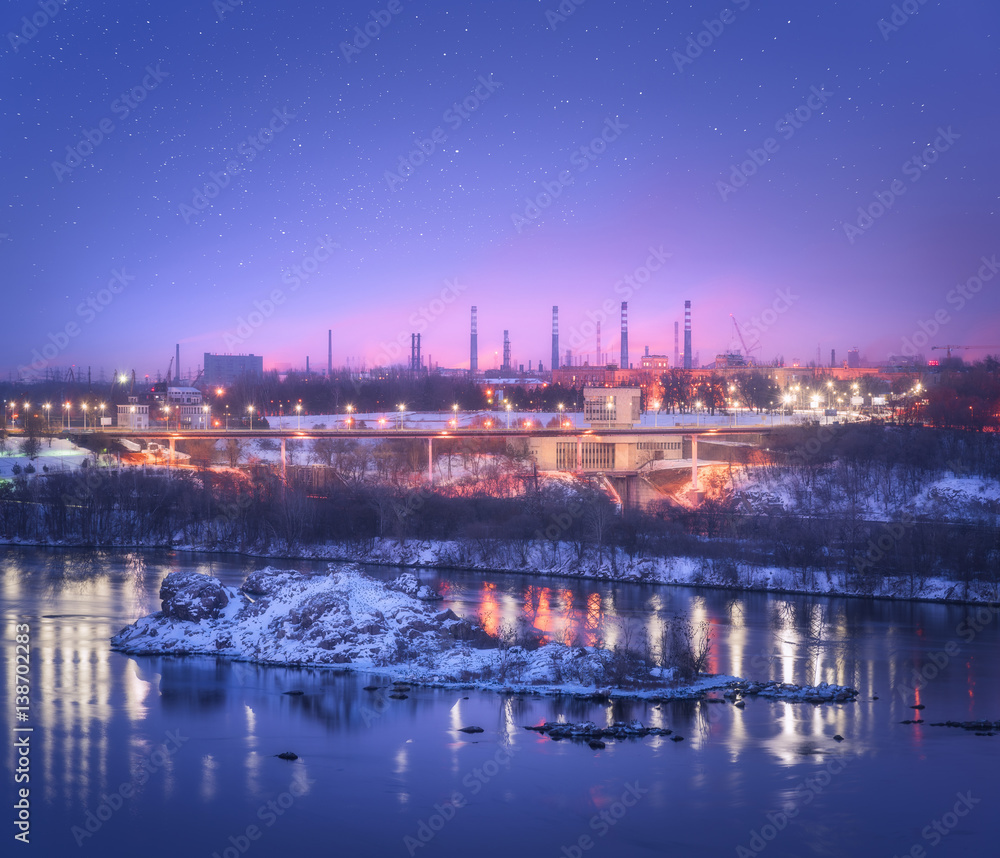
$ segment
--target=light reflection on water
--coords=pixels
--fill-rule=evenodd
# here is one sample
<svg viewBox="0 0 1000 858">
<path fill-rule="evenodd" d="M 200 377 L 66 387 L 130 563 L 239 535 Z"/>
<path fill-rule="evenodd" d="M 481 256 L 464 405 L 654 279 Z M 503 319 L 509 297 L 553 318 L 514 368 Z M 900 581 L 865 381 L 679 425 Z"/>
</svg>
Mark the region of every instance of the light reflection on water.
<svg viewBox="0 0 1000 858">
<path fill-rule="evenodd" d="M 760 679 L 857 685 L 863 693 L 855 705 L 822 707 L 751 701 L 743 711 L 721 704 L 619 702 L 606 706 L 590 702 L 423 688 L 373 714 L 367 678 L 322 670 L 266 668 L 206 658 L 132 658 L 109 651 L 108 638 L 124 624 L 158 607 L 158 583 L 169 570 L 189 568 L 218 575 L 232 585 L 263 561 L 149 553 L 109 556 L 11 549 L 0 567 L 0 602 L 6 641 L 19 621 L 32 626 L 32 723 L 37 728 L 33 774 L 39 854 L 63 855 L 76 848 L 70 831 L 162 748 L 171 730 L 189 737 L 81 849 L 96 854 L 125 854 L 125 846 L 140 841 L 147 856 L 219 851 L 301 772 L 315 784 L 287 812 L 306 843 L 323 849 L 333 825 L 345 844 L 369 846 L 371 854 L 406 854 L 401 840 L 457 789 L 470 801 L 423 854 L 466 854 L 469 838 L 480 855 L 508 855 L 528 836 L 543 854 L 559 855 L 632 779 L 648 784 L 649 795 L 599 844 L 611 854 L 655 854 L 697 843 L 711 854 L 731 854 L 811 773 L 841 757 L 852 761 L 768 854 L 838 854 L 833 844 L 855 836 L 855 854 L 904 851 L 958 790 L 991 791 L 1000 744 L 928 725 L 898 725 L 920 701 L 928 705 L 927 720 L 999 718 L 997 623 L 984 630 L 932 684 L 906 700 L 893 691 L 948 642 L 968 610 L 961 607 L 895 604 L 464 573 L 422 572 L 420 578 L 447 593 L 444 605 L 493 629 L 525 621 L 555 641 L 656 646 L 665 622 L 682 613 L 709 624 L 714 642 L 710 670 Z M 601 753 L 524 731 L 522 726 L 556 719 L 605 723 L 633 718 L 677 731 L 684 743 L 661 738 L 611 744 Z M 964 822 L 963 838 L 942 843 L 936 854 L 987 843 L 989 813 Z M 510 764 L 484 783 L 472 775 L 501 748 L 509 750 Z M 2 710 L 10 712 L 13 663 L 6 653 Z M 699 828 L 699 837 L 665 833 L 664 819 Z M 148 833 L 167 817 L 187 820 L 150 842 Z M 259 854 L 281 854 L 278 821 Z M 487 731 L 471 738 L 455 731 L 473 723 Z M 289 765 L 273 755 L 293 749 L 301 759 Z M 8 745 L 4 762 L 11 771 L 15 756 Z"/>
</svg>

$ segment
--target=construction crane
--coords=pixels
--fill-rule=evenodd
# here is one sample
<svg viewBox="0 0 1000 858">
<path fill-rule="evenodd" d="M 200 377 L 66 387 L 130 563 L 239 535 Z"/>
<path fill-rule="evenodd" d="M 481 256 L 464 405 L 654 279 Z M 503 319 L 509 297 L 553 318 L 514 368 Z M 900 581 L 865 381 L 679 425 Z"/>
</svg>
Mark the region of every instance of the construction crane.
<svg viewBox="0 0 1000 858">
<path fill-rule="evenodd" d="M 168 364 L 168 369 L 166 374 L 166 378 L 168 386 L 171 378 L 171 372 L 174 356 L 172 355 Z"/>
<path fill-rule="evenodd" d="M 951 359 L 951 353 L 953 349 L 972 350 L 1000 349 L 1000 346 L 993 345 L 985 346 L 968 346 L 949 344 L 951 345 L 939 346 L 931 346 L 931 350 L 946 350 L 946 355 L 947 359 Z"/>
<path fill-rule="evenodd" d="M 751 358 L 751 350 L 746 343 L 741 329 L 734 315 L 731 312 L 730 316 L 733 322 L 734 328 L 739 339 L 743 347 L 748 363 Z M 760 349 L 760 345 L 758 342 L 755 347 L 756 349 Z"/>
</svg>

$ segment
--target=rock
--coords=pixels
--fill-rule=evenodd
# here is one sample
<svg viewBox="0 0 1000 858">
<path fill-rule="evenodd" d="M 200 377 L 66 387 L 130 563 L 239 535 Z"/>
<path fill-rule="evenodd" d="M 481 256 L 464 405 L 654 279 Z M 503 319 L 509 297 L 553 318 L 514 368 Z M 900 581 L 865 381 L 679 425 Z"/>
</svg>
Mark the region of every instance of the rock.
<svg viewBox="0 0 1000 858">
<path fill-rule="evenodd" d="M 597 740 L 592 740 L 588 743 L 590 748 L 597 750 L 606 748 L 606 744 L 604 742 Z"/>
<path fill-rule="evenodd" d="M 841 742 L 845 740 L 843 736 L 837 734 L 832 737 L 834 741 Z"/>
<path fill-rule="evenodd" d="M 300 690 L 292 690 L 290 691 L 283 692 L 284 695 L 293 696 L 301 696 L 305 693 Z"/>
<path fill-rule="evenodd" d="M 738 708 L 743 709 L 745 708 L 745 702 L 742 700 L 739 700 L 735 701 L 734 706 Z"/>
<path fill-rule="evenodd" d="M 909 725 L 915 723 L 911 720 L 903 720 L 899 722 L 900 724 Z"/>
<path fill-rule="evenodd" d="M 379 690 L 383 688 L 387 688 L 388 686 L 369 685 L 364 687 L 363 690 L 371 692 Z"/>
<path fill-rule="evenodd" d="M 878 700 L 880 699 L 878 695 L 873 695 L 871 699 L 874 701 Z"/>
<path fill-rule="evenodd" d="M 674 742 L 679 742 L 684 741 L 684 737 L 680 736 L 672 736 L 671 735 L 670 740 Z"/>
<path fill-rule="evenodd" d="M 484 729 L 480 727 L 476 726 L 466 726 L 468 727 L 459 728 L 458 731 L 469 734 L 483 733 Z"/>
<path fill-rule="evenodd" d="M 408 695 L 404 693 L 393 693 L 388 695 L 389 699 L 402 700 L 407 699 Z"/>
<path fill-rule="evenodd" d="M 271 595 L 280 590 L 282 586 L 298 576 L 298 572 L 278 570 L 271 567 L 267 567 L 263 569 L 252 571 L 239 589 L 250 596 L 258 596 Z"/>
<path fill-rule="evenodd" d="M 168 573 L 162 584 L 159 592 L 164 618 L 195 622 L 219 617 L 222 611 L 229 603 L 229 598 L 221 582 L 216 578 L 193 572 L 184 572 Z"/>
<path fill-rule="evenodd" d="M 286 751 L 278 754 L 275 756 L 281 759 L 286 760 L 293 761 L 298 759 L 298 755 L 290 751 Z"/>
<path fill-rule="evenodd" d="M 388 585 L 388 589 L 399 591 L 411 596 L 422 601 L 432 601 L 443 600 L 442 596 L 434 591 L 426 585 L 419 582 L 418 578 L 412 573 L 407 572 L 401 575 Z"/>
<path fill-rule="evenodd" d="M 922 710 L 926 707 L 922 704 L 917 704 L 915 705 L 910 706 L 910 708 L 917 710 Z"/>
</svg>

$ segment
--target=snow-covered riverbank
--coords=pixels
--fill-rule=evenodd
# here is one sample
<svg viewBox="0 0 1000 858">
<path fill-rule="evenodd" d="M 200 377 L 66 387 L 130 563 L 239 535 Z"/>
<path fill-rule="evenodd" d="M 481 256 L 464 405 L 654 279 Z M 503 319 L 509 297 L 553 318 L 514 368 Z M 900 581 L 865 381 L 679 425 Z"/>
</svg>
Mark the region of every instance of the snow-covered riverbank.
<svg viewBox="0 0 1000 858">
<path fill-rule="evenodd" d="M 683 682 L 670 662 L 673 653 L 663 653 L 659 667 L 630 652 L 531 640 L 531 635 L 517 642 L 503 634 L 491 636 L 477 624 L 438 607 L 436 595 L 407 572 L 389 584 L 371 578 L 352 567 L 332 569 L 328 574 L 311 575 L 269 568 L 252 573 L 239 590 L 224 586 L 218 579 L 192 572 L 175 572 L 165 577 L 160 593 L 163 610 L 138 620 L 112 637 L 113 649 L 136 655 L 218 655 L 265 664 L 325 666 L 376 673 L 395 680 L 394 694 L 406 694 L 406 683 L 492 689 L 513 692 L 611 697 L 621 696 L 666 699 L 697 698 L 717 689 L 733 702 L 758 695 L 800 702 L 853 702 L 857 690 L 823 684 L 815 687 L 749 683 L 734 676 L 706 676 Z"/>
</svg>

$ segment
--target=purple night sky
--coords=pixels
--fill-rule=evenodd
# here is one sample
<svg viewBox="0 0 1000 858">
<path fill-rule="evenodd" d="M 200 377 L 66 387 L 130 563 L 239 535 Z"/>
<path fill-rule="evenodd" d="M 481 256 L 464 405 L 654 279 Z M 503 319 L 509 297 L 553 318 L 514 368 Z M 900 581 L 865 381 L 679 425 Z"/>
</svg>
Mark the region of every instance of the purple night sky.
<svg viewBox="0 0 1000 858">
<path fill-rule="evenodd" d="M 509 328 L 515 363 L 550 363 L 551 306 L 560 306 L 561 348 L 595 359 L 588 321 L 613 306 L 602 327 L 604 350 L 617 361 L 620 300 L 629 299 L 631 355 L 673 352 L 673 325 L 693 303 L 694 348 L 704 363 L 732 345 L 734 313 L 763 360 L 827 360 L 855 346 L 873 363 L 915 345 L 952 344 L 998 346 L 997 102 L 999 6 L 990 0 L 880 2 L 523 0 L 495 3 L 352 0 L 336 3 L 206 0 L 165 3 L 15 0 L 4 7 L 1 257 L 5 267 L 3 371 L 28 377 L 71 366 L 163 373 L 178 341 L 185 375 L 207 351 L 263 353 L 266 368 L 325 367 L 327 328 L 333 328 L 334 365 L 372 366 L 396 356 L 388 346 L 421 331 L 424 353 L 442 366 L 468 367 L 469 306 L 478 305 L 480 369 L 490 368 Z M 937 315 L 940 331 L 925 339 L 920 323 Z"/>
</svg>

